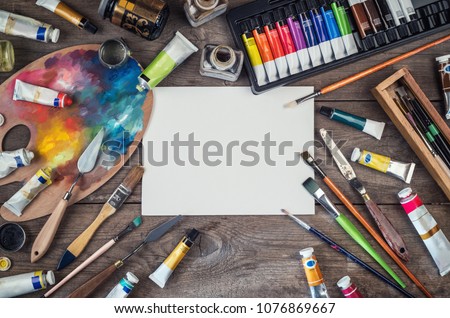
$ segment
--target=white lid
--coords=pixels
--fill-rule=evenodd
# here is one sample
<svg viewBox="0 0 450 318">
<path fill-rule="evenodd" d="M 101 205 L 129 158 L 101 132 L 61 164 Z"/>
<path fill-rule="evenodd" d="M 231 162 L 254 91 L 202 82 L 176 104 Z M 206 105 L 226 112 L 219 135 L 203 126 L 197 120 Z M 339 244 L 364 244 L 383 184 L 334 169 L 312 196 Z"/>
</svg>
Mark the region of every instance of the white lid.
<svg viewBox="0 0 450 318">
<path fill-rule="evenodd" d="M 312 256 L 314 251 L 315 250 L 311 247 L 310 247 L 303 249 L 299 251 L 299 254 L 304 258 L 308 258 Z"/>
<path fill-rule="evenodd" d="M 5 124 L 5 119 L 3 115 L 1 113 L 0 115 L 0 127 L 3 126 L 4 122 Z"/>
<path fill-rule="evenodd" d="M 55 284 L 55 276 L 53 271 L 48 271 L 46 274 L 46 280 L 48 284 L 53 285 Z"/>
<path fill-rule="evenodd" d="M 412 189 L 410 187 L 406 187 L 408 188 L 405 188 L 399 192 L 398 193 L 398 197 L 401 199 L 409 197 L 412 193 Z"/>
<path fill-rule="evenodd" d="M 342 289 L 347 289 L 351 284 L 351 280 L 349 276 L 345 276 L 343 277 L 337 282 L 337 286 L 341 288 Z"/>
<path fill-rule="evenodd" d="M 351 155 L 351 161 L 356 162 L 360 159 L 361 153 L 361 152 L 360 148 L 354 148 L 354 149 Z"/>
<path fill-rule="evenodd" d="M 59 39 L 60 34 L 60 30 L 55 28 L 55 29 L 52 30 L 50 34 L 50 38 L 53 43 L 57 43 Z"/>
<path fill-rule="evenodd" d="M 436 58 L 436 61 L 441 62 L 446 62 L 450 60 L 450 54 L 448 55 L 441 56 Z"/>
<path fill-rule="evenodd" d="M 127 280 L 133 284 L 137 284 L 139 281 L 139 279 L 131 272 L 127 272 L 126 275 Z"/>
</svg>

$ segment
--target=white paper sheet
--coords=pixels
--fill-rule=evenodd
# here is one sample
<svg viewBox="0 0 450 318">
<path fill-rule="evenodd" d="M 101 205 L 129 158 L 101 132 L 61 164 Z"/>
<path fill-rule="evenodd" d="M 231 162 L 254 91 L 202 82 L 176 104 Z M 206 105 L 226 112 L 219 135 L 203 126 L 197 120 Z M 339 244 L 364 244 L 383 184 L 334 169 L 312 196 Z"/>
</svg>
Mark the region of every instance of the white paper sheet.
<svg viewBox="0 0 450 318">
<path fill-rule="evenodd" d="M 313 176 L 313 171 L 298 157 L 298 153 L 307 149 L 313 154 L 314 126 L 313 100 L 291 109 L 284 108 L 283 104 L 313 92 L 313 87 L 281 87 L 257 96 L 252 94 L 249 87 L 157 87 L 154 92 L 154 106 L 150 123 L 143 139 L 143 160 L 145 169 L 142 192 L 142 215 L 280 215 L 280 209 L 284 208 L 295 214 L 314 214 L 314 199 L 302 186 L 303 181 Z M 177 145 L 177 136 L 184 146 Z M 189 135 L 193 142 L 188 146 Z"/>
</svg>

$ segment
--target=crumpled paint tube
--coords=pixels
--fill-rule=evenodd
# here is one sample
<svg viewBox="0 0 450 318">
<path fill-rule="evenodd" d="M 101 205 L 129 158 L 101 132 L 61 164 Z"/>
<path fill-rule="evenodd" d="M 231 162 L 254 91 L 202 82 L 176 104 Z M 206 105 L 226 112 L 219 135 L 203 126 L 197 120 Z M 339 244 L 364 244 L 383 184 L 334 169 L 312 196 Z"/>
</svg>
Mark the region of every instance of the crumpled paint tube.
<svg viewBox="0 0 450 318">
<path fill-rule="evenodd" d="M 31 162 L 34 157 L 34 153 L 26 149 L 23 148 L 13 151 L 0 152 L 0 179 L 5 177 L 11 173 L 15 170 L 20 167 L 29 166 Z"/>
</svg>

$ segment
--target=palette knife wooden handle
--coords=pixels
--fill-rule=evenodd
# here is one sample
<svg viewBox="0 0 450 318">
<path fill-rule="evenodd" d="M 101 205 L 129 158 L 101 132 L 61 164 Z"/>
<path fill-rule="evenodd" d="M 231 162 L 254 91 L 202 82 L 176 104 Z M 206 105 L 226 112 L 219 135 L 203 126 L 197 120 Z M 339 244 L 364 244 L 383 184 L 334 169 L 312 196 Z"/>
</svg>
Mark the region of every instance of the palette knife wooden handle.
<svg viewBox="0 0 450 318">
<path fill-rule="evenodd" d="M 68 198 L 66 201 L 66 195 L 58 204 L 42 228 L 35 240 L 32 247 L 31 252 L 31 264 L 37 261 L 45 255 L 49 248 L 53 240 L 59 226 L 67 208 L 68 204 Z"/>
</svg>

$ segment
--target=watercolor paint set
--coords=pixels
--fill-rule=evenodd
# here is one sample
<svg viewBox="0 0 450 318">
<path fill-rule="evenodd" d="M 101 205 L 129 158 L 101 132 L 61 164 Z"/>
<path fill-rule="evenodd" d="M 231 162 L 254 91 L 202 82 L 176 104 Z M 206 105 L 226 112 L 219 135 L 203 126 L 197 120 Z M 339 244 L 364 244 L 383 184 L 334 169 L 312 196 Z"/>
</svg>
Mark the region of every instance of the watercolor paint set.
<svg viewBox="0 0 450 318">
<path fill-rule="evenodd" d="M 439 113 L 437 112 L 435 107 L 425 95 L 407 68 L 402 68 L 374 88 L 372 89 L 372 93 L 387 114 L 436 182 L 450 200 L 450 170 L 446 163 L 446 158 L 450 155 L 445 149 L 450 143 L 450 129 Z M 401 89 L 405 89 L 413 100 L 417 101 L 424 112 L 422 118 L 428 117 L 429 124 L 424 124 L 432 129 L 425 127 L 426 133 L 422 128 L 418 129 L 414 123 L 421 125 L 420 120 L 410 120 L 411 116 L 407 114 L 401 104 L 399 93 Z M 415 116 L 414 112 L 411 112 L 412 116 Z M 439 149 L 443 149 L 442 153 Z M 437 146 L 435 149 L 435 142 Z"/>
<path fill-rule="evenodd" d="M 248 74 L 253 94 L 259 94 L 276 87 L 292 83 L 346 64 L 352 63 L 361 59 L 450 28 L 450 0 L 320 0 L 257 0 L 230 10 L 226 16 L 235 43 L 245 54 L 244 64 Z"/>
</svg>

